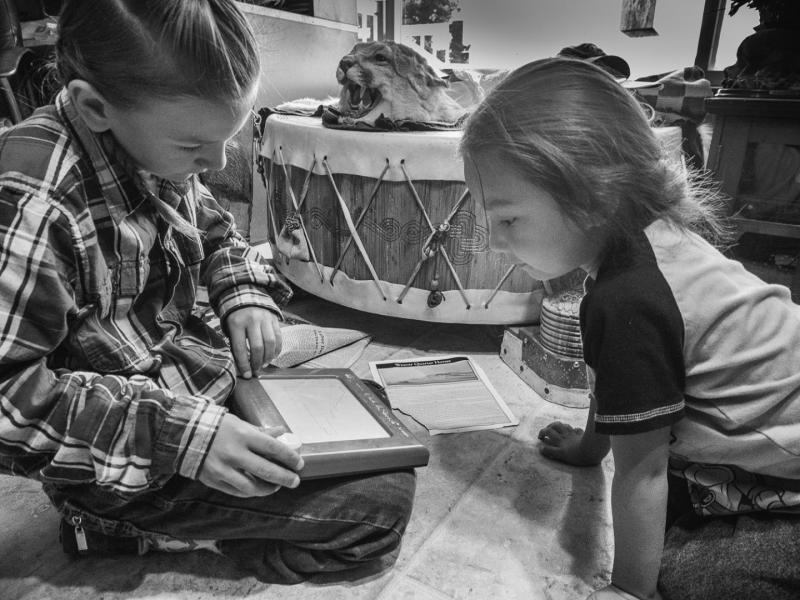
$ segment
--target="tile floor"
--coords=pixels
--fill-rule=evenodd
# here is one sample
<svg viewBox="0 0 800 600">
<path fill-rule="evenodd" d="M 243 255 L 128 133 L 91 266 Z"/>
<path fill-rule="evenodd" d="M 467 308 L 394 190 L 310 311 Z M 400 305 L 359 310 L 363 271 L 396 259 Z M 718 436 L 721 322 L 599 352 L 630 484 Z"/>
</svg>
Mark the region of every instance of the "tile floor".
<svg viewBox="0 0 800 600">
<path fill-rule="evenodd" d="M 295 586 L 265 585 L 217 555 L 201 552 L 190 554 L 152 554 L 142 557 L 71 559 L 61 552 L 56 533 L 58 518 L 35 482 L 0 475 L 0 600 L 78 600 L 161 599 L 196 600 L 239 598 L 266 600 L 410 600 L 493 599 L 558 600 L 581 599 L 608 580 L 613 553 L 608 496 L 613 465 L 608 457 L 601 467 L 583 469 L 564 466 L 540 457 L 535 436 L 541 427 L 555 419 L 583 426 L 585 411 L 544 402 L 498 358 L 502 328 L 433 324 L 384 318 L 354 311 L 307 297 L 294 303 L 291 310 L 320 325 L 360 328 L 374 335 L 365 355 L 353 368 L 359 376 L 368 377 L 367 360 L 430 354 L 469 353 L 479 364 L 521 422 L 514 428 L 429 437 L 424 429 L 409 421 L 409 427 L 430 446 L 431 463 L 418 471 L 418 487 L 414 512 L 397 563 L 379 573 L 361 573 L 348 579 L 324 578 Z"/>
</svg>

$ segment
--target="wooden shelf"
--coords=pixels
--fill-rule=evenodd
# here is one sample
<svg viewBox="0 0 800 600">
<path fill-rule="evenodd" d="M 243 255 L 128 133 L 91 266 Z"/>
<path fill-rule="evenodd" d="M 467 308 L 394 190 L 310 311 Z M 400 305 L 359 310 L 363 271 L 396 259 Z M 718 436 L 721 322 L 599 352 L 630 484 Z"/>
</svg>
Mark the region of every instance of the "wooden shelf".
<svg viewBox="0 0 800 600">
<path fill-rule="evenodd" d="M 705 100 L 706 110 L 713 115 L 766 118 L 783 118 L 796 119 L 800 118 L 800 98 L 760 97 L 749 97 L 715 96 Z"/>
<path fill-rule="evenodd" d="M 755 157 L 756 148 L 761 144 L 788 149 L 791 154 L 800 146 L 800 99 L 741 97 L 714 97 L 706 100 L 706 108 L 713 118 L 713 133 L 707 165 L 720 183 L 721 189 L 731 200 L 729 212 L 738 240 L 746 233 L 767 236 L 761 243 L 765 249 L 783 248 L 786 253 L 786 240 L 800 240 L 800 224 L 741 216 L 748 213 L 752 216 L 760 207 L 778 208 L 791 200 L 786 188 L 773 197 L 765 196 L 763 190 L 753 189 L 753 181 L 759 174 Z M 779 278 L 762 269 L 757 272 L 752 263 L 740 259 L 746 267 L 768 281 L 785 284 L 787 278 L 794 302 L 800 302 L 800 267 L 795 267 L 792 275 L 788 276 L 781 270 Z M 800 257 L 800 243 L 789 245 L 788 254 Z M 788 168 L 786 175 L 788 179 L 799 176 Z"/>
<path fill-rule="evenodd" d="M 737 237 L 747 232 L 773 236 L 800 239 L 800 224 L 791 224 L 772 221 L 760 220 L 738 217 L 732 217 L 731 220 L 736 227 Z"/>
</svg>

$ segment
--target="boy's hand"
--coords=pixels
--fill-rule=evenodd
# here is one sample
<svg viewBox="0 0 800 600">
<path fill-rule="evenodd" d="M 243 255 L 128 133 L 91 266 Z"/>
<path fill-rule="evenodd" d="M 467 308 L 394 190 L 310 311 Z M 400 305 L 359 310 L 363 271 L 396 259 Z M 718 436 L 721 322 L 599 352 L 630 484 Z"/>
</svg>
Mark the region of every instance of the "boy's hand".
<svg viewBox="0 0 800 600">
<path fill-rule="evenodd" d="M 198 477 L 199 481 L 207 486 L 231 495 L 242 497 L 265 496 L 274 493 L 281 487 L 296 488 L 299 484 L 300 480 L 296 472 L 303 468 L 303 460 L 297 452 L 268 433 L 240 419 L 231 413 L 226 413 L 223 417 Z"/>
<path fill-rule="evenodd" d="M 555 421 L 539 431 L 538 438 L 541 442 L 540 451 L 546 457 L 577 466 L 593 466 L 599 464 L 607 452 L 607 446 L 599 451 L 594 448 L 587 448 L 584 442 L 584 429 L 576 428 L 564 423 Z"/>
<path fill-rule="evenodd" d="M 276 314 L 265 308 L 249 306 L 238 309 L 230 313 L 225 322 L 225 328 L 229 335 L 233 356 L 238 370 L 242 377 L 250 378 L 253 372 L 257 371 L 280 353 L 281 349 L 281 337 L 279 319 Z"/>
</svg>

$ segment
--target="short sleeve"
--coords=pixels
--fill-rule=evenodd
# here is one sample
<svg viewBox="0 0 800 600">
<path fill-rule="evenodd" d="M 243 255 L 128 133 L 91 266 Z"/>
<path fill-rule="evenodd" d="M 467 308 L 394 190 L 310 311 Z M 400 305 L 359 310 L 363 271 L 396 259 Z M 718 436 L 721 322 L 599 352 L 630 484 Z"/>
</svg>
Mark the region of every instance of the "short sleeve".
<svg viewBox="0 0 800 600">
<path fill-rule="evenodd" d="M 581 303 L 581 327 L 583 331 L 585 362 L 594 372 L 596 405 L 595 431 L 605 434 L 628 434 L 645 432 L 670 425 L 683 417 L 684 408 L 685 367 L 683 353 L 683 320 L 671 290 L 654 262 L 600 277 Z"/>
</svg>

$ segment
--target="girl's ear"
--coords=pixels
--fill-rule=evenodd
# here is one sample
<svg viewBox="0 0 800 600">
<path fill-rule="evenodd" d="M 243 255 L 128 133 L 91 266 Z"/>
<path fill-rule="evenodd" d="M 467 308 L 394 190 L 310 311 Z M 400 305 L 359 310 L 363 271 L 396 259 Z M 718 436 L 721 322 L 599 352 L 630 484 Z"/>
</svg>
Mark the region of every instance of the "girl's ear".
<svg viewBox="0 0 800 600">
<path fill-rule="evenodd" d="M 67 91 L 74 106 L 84 121 L 91 130 L 98 133 L 111 129 L 109 104 L 101 94 L 89 83 L 84 80 L 74 79 L 67 84 Z"/>
</svg>

